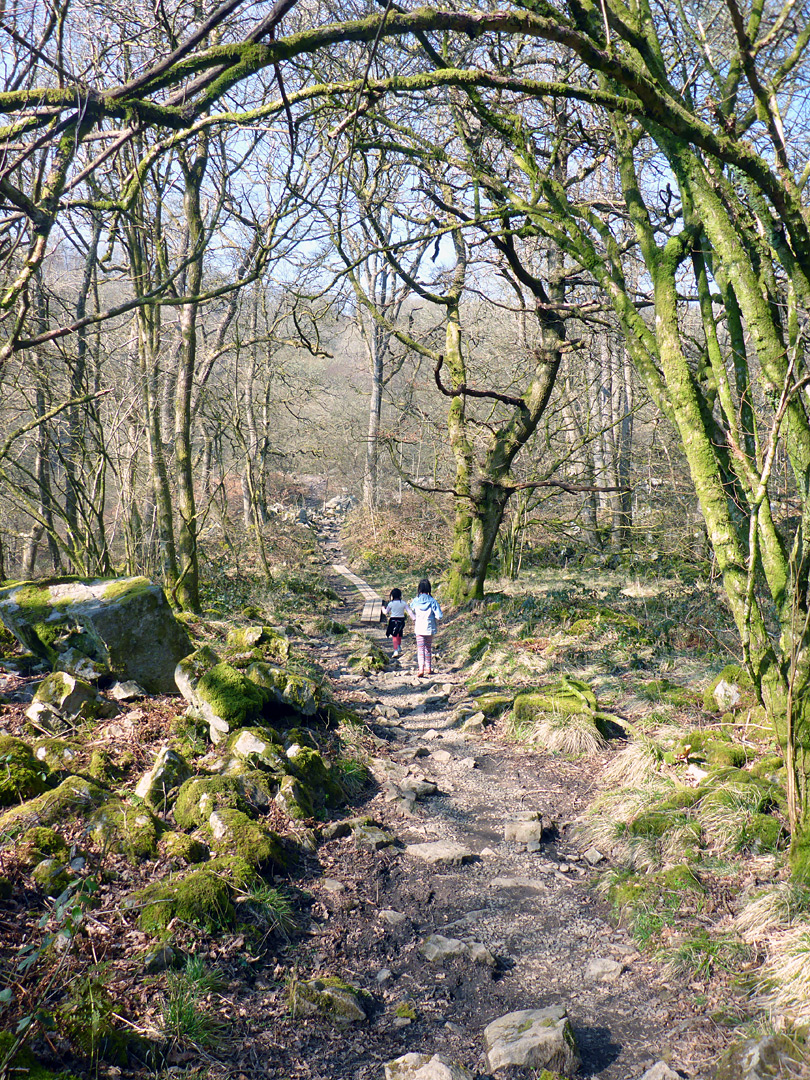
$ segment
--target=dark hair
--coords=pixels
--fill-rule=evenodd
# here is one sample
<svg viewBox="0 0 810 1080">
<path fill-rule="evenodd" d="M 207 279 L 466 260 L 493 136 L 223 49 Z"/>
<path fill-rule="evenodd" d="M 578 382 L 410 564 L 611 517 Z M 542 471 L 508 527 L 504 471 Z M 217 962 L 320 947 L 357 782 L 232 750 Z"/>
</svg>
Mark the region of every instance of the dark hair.
<svg viewBox="0 0 810 1080">
<path fill-rule="evenodd" d="M 419 581 L 418 588 L 418 595 L 425 594 L 431 595 L 431 584 L 429 580 L 424 578 Z"/>
<path fill-rule="evenodd" d="M 393 588 L 390 593 L 390 600 L 401 600 L 401 596 L 402 596 L 400 588 Z"/>
</svg>

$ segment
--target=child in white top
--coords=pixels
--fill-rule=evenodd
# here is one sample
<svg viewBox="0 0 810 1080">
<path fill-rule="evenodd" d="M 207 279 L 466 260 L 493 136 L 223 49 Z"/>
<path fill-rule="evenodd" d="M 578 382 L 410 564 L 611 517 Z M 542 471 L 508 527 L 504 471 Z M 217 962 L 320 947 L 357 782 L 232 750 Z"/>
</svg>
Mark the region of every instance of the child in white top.
<svg viewBox="0 0 810 1080">
<path fill-rule="evenodd" d="M 401 590 L 395 588 L 391 590 L 389 603 L 382 608 L 384 614 L 388 616 L 388 623 L 386 629 L 386 637 L 391 637 L 394 649 L 391 657 L 396 658 L 400 656 L 402 637 L 404 629 L 407 605 L 402 600 Z"/>
</svg>

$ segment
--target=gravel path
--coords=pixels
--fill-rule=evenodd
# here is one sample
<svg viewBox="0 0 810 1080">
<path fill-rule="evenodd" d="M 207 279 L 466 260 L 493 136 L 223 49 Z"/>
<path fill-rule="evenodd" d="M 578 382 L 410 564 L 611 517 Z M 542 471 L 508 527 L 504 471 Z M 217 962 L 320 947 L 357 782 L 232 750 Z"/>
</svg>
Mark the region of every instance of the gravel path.
<svg viewBox="0 0 810 1080">
<path fill-rule="evenodd" d="M 400 852 L 375 852 L 376 868 L 347 879 L 349 892 L 362 900 L 351 912 L 353 932 L 347 932 L 345 960 L 387 1006 L 367 1035 L 367 1056 L 343 1056 L 337 1076 L 382 1077 L 381 1068 L 368 1061 L 413 1051 L 451 1053 L 474 1070 L 484 1071 L 482 1032 L 487 1023 L 511 1010 L 565 1004 L 584 1060 L 581 1075 L 609 1080 L 637 1080 L 652 1063 L 664 1059 L 684 1076 L 707 1078 L 728 1036 L 691 1004 L 689 987 L 667 983 L 660 965 L 639 953 L 625 929 L 616 927 L 595 888 L 600 875 L 583 859 L 571 824 L 591 799 L 606 758 L 574 760 L 526 751 L 503 740 L 497 728 L 487 737 L 465 735 L 454 723 L 453 708 L 467 694 L 458 673 L 450 671 L 427 680 L 415 678 L 410 636 L 401 665 L 368 679 L 348 672 L 340 644 L 323 645 L 318 654 L 347 700 L 370 720 L 380 745 L 374 773 L 382 789 L 367 810 L 396 834 Z M 498 959 L 494 972 L 461 958 L 442 965 L 427 963 L 418 948 L 431 932 L 484 944 Z M 467 847 L 473 856 L 462 866 L 431 866 L 407 853 L 407 845 L 448 840 Z M 504 837 L 505 823 L 533 811 L 541 815 L 547 826 L 535 852 Z M 436 782 L 438 793 L 409 806 L 396 797 L 396 788 L 423 780 Z M 389 1007 L 404 997 L 415 1004 L 419 1017 L 415 1023 L 391 1024 Z M 358 612 L 361 600 L 347 581 L 334 579 L 348 607 Z M 394 910 L 406 917 L 391 927 L 379 913 Z M 385 648 L 383 627 L 369 626 L 366 631 Z M 332 900 L 332 931 L 341 929 L 341 913 Z M 352 954 L 352 941 L 365 955 Z"/>
</svg>

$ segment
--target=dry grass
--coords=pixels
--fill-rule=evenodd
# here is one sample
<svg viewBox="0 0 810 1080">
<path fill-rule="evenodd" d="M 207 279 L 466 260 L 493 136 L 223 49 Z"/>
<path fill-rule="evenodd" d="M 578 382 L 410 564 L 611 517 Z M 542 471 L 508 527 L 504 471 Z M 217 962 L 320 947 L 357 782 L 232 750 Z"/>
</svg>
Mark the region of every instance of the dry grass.
<svg viewBox="0 0 810 1080">
<path fill-rule="evenodd" d="M 806 886 L 790 881 L 780 881 L 751 900 L 735 918 L 733 926 L 736 932 L 748 942 L 763 942 L 776 932 L 784 931 L 806 918 L 810 907 L 810 889 Z"/>
<path fill-rule="evenodd" d="M 598 729 L 592 717 L 586 714 L 569 714 L 545 713 L 534 725 L 529 741 L 533 744 L 554 752 L 575 756 L 590 756 L 604 749 L 608 743 Z"/>
<path fill-rule="evenodd" d="M 762 991 L 760 1002 L 770 1013 L 775 1022 L 779 1021 L 793 1027 L 810 1025 L 810 924 L 803 922 L 771 938 L 767 948 L 768 957 L 760 972 L 759 980 Z"/>
<path fill-rule="evenodd" d="M 618 754 L 612 760 L 604 771 L 603 778 L 606 784 L 635 787 L 648 784 L 657 772 L 664 752 L 656 741 L 644 735 L 638 735 Z"/>
</svg>

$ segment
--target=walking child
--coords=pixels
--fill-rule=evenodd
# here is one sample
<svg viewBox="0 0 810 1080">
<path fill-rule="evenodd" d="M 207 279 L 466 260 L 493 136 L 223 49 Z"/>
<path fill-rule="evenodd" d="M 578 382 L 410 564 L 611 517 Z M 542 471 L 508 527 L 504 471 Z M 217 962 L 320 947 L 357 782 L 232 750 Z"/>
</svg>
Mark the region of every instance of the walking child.
<svg viewBox="0 0 810 1080">
<path fill-rule="evenodd" d="M 431 594 L 431 582 L 427 579 L 421 579 L 418 585 L 418 594 L 406 607 L 407 614 L 413 620 L 417 646 L 417 676 L 432 675 L 432 647 L 433 637 L 437 627 L 437 620 L 442 618 L 442 611 L 438 602 Z"/>
<path fill-rule="evenodd" d="M 383 607 L 383 612 L 388 618 L 386 630 L 386 636 L 391 637 L 394 648 L 392 658 L 400 657 L 402 637 L 406 620 L 405 618 L 407 605 L 402 600 L 401 589 L 395 588 L 391 590 L 389 603 Z"/>
</svg>

